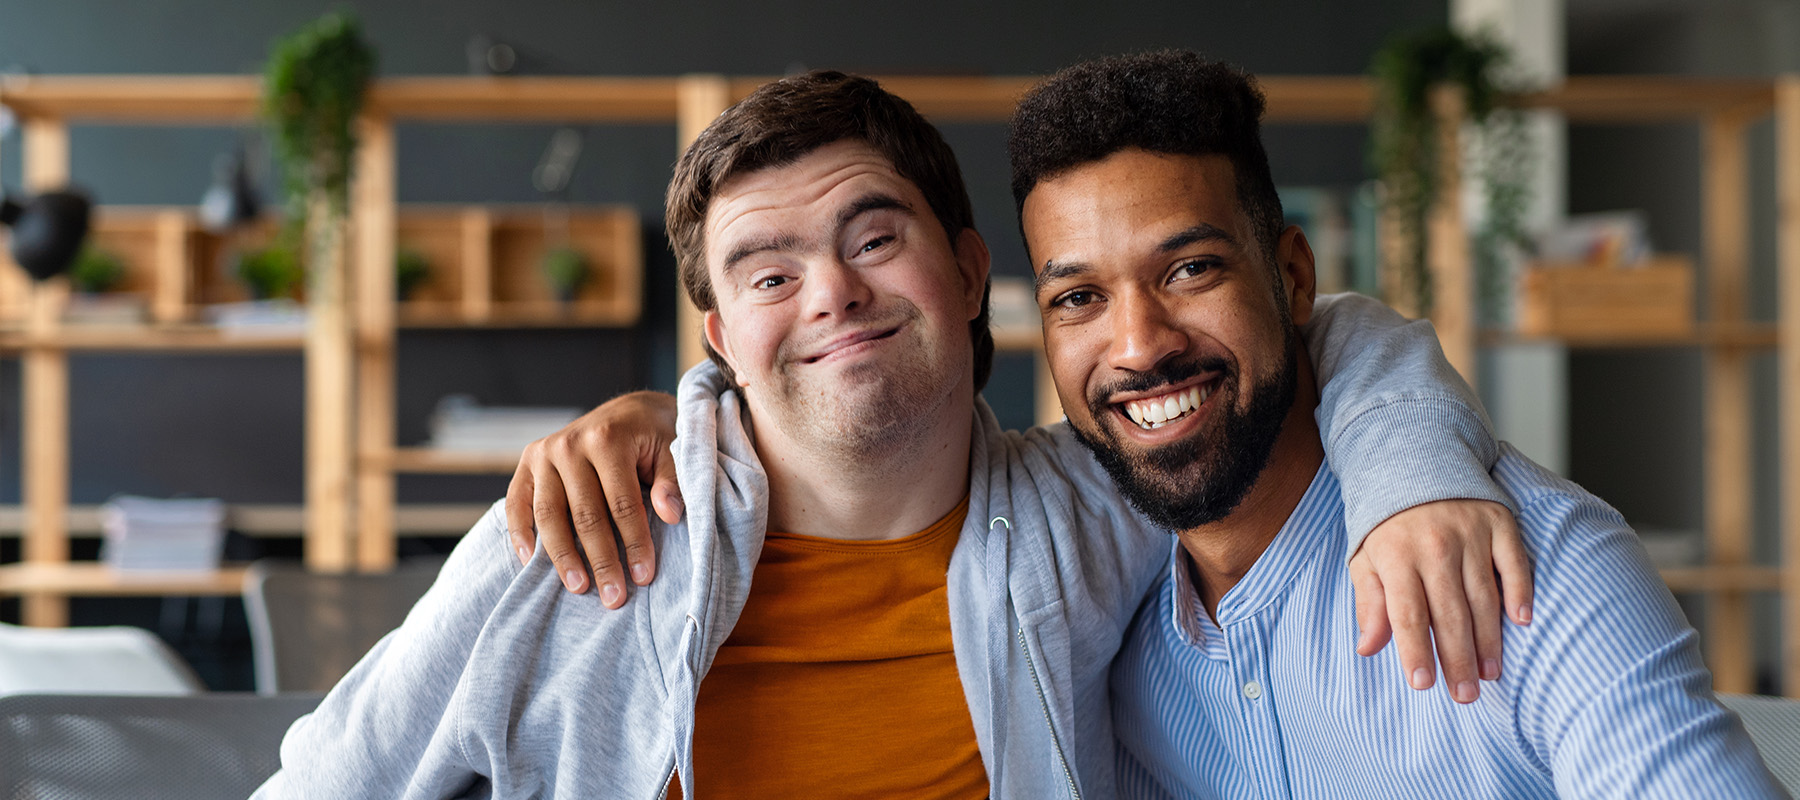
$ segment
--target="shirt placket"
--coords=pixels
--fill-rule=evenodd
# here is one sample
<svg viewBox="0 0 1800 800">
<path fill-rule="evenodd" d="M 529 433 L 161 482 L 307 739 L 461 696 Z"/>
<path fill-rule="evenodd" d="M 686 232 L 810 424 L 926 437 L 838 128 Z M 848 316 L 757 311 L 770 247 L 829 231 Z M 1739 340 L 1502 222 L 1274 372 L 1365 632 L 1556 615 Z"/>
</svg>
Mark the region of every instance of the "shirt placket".
<svg viewBox="0 0 1800 800">
<path fill-rule="evenodd" d="M 1270 638 L 1266 629 L 1267 622 L 1258 616 L 1227 624 L 1224 632 L 1230 653 L 1230 667 L 1236 690 L 1236 698 L 1247 757 L 1241 763 L 1256 781 L 1259 796 L 1265 800 L 1286 800 L 1291 797 L 1286 771 L 1279 719 L 1271 692 L 1269 677 Z"/>
</svg>

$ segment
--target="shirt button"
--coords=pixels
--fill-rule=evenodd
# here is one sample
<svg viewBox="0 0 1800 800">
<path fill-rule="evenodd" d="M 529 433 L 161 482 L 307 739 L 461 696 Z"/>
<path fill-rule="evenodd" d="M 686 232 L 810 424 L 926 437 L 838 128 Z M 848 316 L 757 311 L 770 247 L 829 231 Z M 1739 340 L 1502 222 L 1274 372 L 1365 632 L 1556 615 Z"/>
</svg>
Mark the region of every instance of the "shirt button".
<svg viewBox="0 0 1800 800">
<path fill-rule="evenodd" d="M 1259 699 L 1263 694 L 1263 689 L 1257 681 L 1252 680 L 1244 684 L 1242 691 L 1244 697 L 1253 701 Z"/>
</svg>

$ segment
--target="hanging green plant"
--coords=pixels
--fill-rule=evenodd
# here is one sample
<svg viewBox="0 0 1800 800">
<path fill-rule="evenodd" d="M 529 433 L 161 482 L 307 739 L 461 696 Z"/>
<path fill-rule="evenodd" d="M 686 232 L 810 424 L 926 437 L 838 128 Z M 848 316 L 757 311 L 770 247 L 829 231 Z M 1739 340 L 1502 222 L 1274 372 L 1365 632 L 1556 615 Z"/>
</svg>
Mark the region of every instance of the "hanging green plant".
<svg viewBox="0 0 1800 800">
<path fill-rule="evenodd" d="M 1404 246 L 1391 251 L 1400 261 L 1394 265 L 1421 316 L 1430 312 L 1434 290 L 1427 258 L 1430 244 L 1428 218 L 1441 186 L 1438 120 L 1430 101 L 1433 87 L 1450 86 L 1460 90 L 1472 140 L 1468 151 L 1476 154 L 1472 175 L 1484 187 L 1486 218 L 1471 240 L 1481 311 L 1490 322 L 1496 318 L 1511 286 L 1506 268 L 1508 248 L 1525 243 L 1524 216 L 1530 200 L 1530 177 L 1536 153 L 1522 114 L 1507 103 L 1514 92 L 1503 85 L 1502 73 L 1510 58 L 1504 46 L 1482 35 L 1466 35 L 1445 27 L 1394 36 L 1377 53 L 1370 68 L 1377 93 L 1371 136 L 1370 160 L 1383 185 L 1382 204 Z"/>
<path fill-rule="evenodd" d="M 305 204 L 321 194 L 336 215 L 345 213 L 356 143 L 354 125 L 376 65 L 374 51 L 361 35 L 357 22 L 345 13 L 331 12 L 275 44 L 266 68 L 263 108 L 282 169 L 290 221 L 305 217 Z"/>
</svg>

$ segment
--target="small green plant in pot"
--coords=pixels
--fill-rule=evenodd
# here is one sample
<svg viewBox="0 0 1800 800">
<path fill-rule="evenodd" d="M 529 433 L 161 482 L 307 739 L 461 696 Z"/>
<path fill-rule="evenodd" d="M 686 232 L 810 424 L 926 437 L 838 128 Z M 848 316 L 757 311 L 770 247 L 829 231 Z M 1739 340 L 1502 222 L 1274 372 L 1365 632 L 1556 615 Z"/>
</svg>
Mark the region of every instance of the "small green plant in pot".
<svg viewBox="0 0 1800 800">
<path fill-rule="evenodd" d="M 255 300 L 268 300 L 280 298 L 293 298 L 304 277 L 304 270 L 298 257 L 290 247 L 279 244 L 240 253 L 236 263 L 235 274 Z"/>
<path fill-rule="evenodd" d="M 100 294 L 113 291 L 124 281 L 126 271 L 122 261 L 112 253 L 89 245 L 80 251 L 69 273 L 72 289 L 83 294 Z"/>
<path fill-rule="evenodd" d="M 552 249 L 545 254 L 541 263 L 542 270 L 554 296 L 561 302 L 567 303 L 572 301 L 581 287 L 586 283 L 589 277 L 589 267 L 586 257 L 578 250 L 567 246 Z"/>
<path fill-rule="evenodd" d="M 429 281 L 431 271 L 429 260 L 420 252 L 407 248 L 403 248 L 397 251 L 395 259 L 395 277 L 396 299 L 402 302 L 412 299 L 417 290 Z"/>
</svg>

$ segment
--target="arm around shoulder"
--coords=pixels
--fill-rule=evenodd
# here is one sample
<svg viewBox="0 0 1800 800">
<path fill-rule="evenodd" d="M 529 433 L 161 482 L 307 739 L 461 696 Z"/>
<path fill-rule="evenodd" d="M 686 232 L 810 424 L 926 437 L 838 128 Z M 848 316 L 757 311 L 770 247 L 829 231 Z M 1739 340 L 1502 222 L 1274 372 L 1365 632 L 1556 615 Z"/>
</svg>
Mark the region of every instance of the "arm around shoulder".
<svg viewBox="0 0 1800 800">
<path fill-rule="evenodd" d="M 1486 500 L 1511 505 L 1488 474 L 1499 453 L 1490 422 L 1470 387 L 1446 361 L 1429 322 L 1409 321 L 1376 300 L 1353 294 L 1319 296 L 1312 321 L 1302 328 L 1319 381 L 1320 398 L 1317 417 L 1328 460 L 1342 485 L 1351 553 L 1378 523 L 1399 512 L 1427 502 L 1450 499 Z"/>
</svg>

